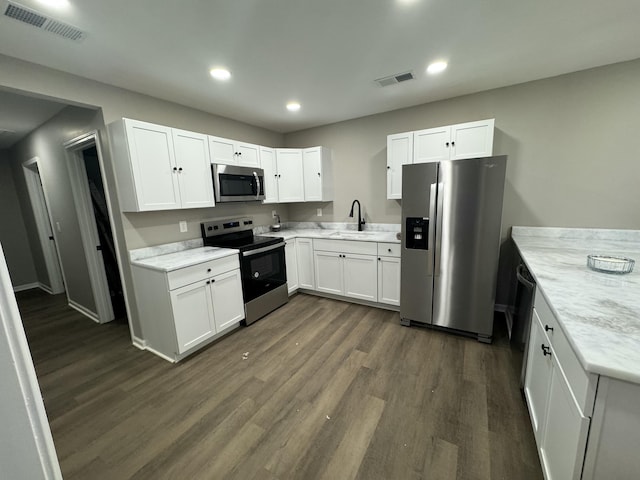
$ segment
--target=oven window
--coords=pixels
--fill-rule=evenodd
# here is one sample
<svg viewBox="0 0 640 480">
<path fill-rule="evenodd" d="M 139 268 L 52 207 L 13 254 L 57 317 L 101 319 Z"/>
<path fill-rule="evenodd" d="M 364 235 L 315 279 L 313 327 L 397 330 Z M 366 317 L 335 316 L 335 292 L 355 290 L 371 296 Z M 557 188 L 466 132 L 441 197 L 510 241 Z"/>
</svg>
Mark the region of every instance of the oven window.
<svg viewBox="0 0 640 480">
<path fill-rule="evenodd" d="M 242 257 L 242 272 L 243 292 L 245 296 L 245 303 L 258 297 L 265 293 L 282 285 L 286 284 L 286 272 L 284 246 L 258 254 Z"/>
<path fill-rule="evenodd" d="M 249 175 L 238 175 L 221 173 L 219 176 L 220 188 L 222 196 L 257 196 L 257 187 L 254 177 Z"/>
</svg>

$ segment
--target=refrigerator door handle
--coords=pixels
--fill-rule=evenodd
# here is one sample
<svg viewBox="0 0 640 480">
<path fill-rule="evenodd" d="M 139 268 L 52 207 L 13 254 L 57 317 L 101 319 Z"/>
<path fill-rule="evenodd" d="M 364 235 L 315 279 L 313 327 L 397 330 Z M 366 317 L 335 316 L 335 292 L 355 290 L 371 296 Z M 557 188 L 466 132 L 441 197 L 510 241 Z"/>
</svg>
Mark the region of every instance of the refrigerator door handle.
<svg viewBox="0 0 640 480">
<path fill-rule="evenodd" d="M 434 258 L 435 236 L 435 219 L 437 184 L 433 182 L 430 186 L 429 209 L 428 237 L 427 241 L 428 255 L 428 262 L 427 271 L 428 275 L 432 275 L 434 267 Z"/>
<path fill-rule="evenodd" d="M 435 217 L 436 221 L 435 230 L 435 238 L 434 267 L 434 277 L 440 276 L 441 256 L 443 221 L 444 186 L 444 182 L 439 182 L 437 186 L 436 208 Z"/>
</svg>

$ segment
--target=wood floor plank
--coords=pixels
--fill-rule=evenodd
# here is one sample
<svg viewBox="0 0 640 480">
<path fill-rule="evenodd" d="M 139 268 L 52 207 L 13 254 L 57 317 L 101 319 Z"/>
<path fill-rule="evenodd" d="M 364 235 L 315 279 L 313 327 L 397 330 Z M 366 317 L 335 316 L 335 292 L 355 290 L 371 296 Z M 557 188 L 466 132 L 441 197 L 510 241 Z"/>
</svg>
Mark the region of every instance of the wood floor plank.
<svg viewBox="0 0 640 480">
<path fill-rule="evenodd" d="M 62 469 L 65 479 L 158 479 L 173 478 L 242 480 L 339 479 L 542 479 L 528 414 L 518 386 L 517 365 L 523 353 L 512 349 L 499 329 L 493 346 L 434 330 L 400 326 L 397 313 L 304 294 L 293 295 L 289 303 L 251 326 L 237 330 L 175 365 L 132 346 L 126 323 L 95 324 L 67 306 L 65 295 L 52 296 L 36 290 L 18 293 L 18 301 Z"/>
</svg>

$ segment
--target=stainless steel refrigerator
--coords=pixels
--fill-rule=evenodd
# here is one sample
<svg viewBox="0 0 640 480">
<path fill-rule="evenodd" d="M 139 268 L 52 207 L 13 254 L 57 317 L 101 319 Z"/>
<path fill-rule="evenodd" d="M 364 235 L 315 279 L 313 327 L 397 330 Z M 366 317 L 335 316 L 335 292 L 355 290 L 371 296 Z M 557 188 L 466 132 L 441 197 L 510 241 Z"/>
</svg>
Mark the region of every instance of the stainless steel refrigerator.
<svg viewBox="0 0 640 480">
<path fill-rule="evenodd" d="M 476 336 L 480 341 L 491 342 L 493 331 L 493 318 L 496 288 L 506 163 L 506 155 L 484 158 L 445 161 L 434 163 L 404 165 L 402 175 L 402 228 L 400 317 L 403 325 L 424 324 L 451 329 Z"/>
</svg>

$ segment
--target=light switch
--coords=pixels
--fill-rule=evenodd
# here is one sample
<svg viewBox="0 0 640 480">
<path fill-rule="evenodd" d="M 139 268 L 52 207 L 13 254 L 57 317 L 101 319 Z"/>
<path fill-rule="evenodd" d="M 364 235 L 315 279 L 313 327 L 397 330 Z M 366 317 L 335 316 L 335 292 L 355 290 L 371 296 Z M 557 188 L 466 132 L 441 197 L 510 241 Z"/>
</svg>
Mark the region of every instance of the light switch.
<svg viewBox="0 0 640 480">
<path fill-rule="evenodd" d="M 185 221 L 180 221 L 179 224 L 180 232 L 182 232 L 183 233 L 188 231 L 187 222 Z"/>
<path fill-rule="evenodd" d="M 56 222 L 56 227 L 58 232 L 61 232 L 61 227 L 59 222 Z"/>
<path fill-rule="evenodd" d="M 317 216 L 320 217 L 322 216 L 322 208 L 317 208 Z"/>
</svg>

